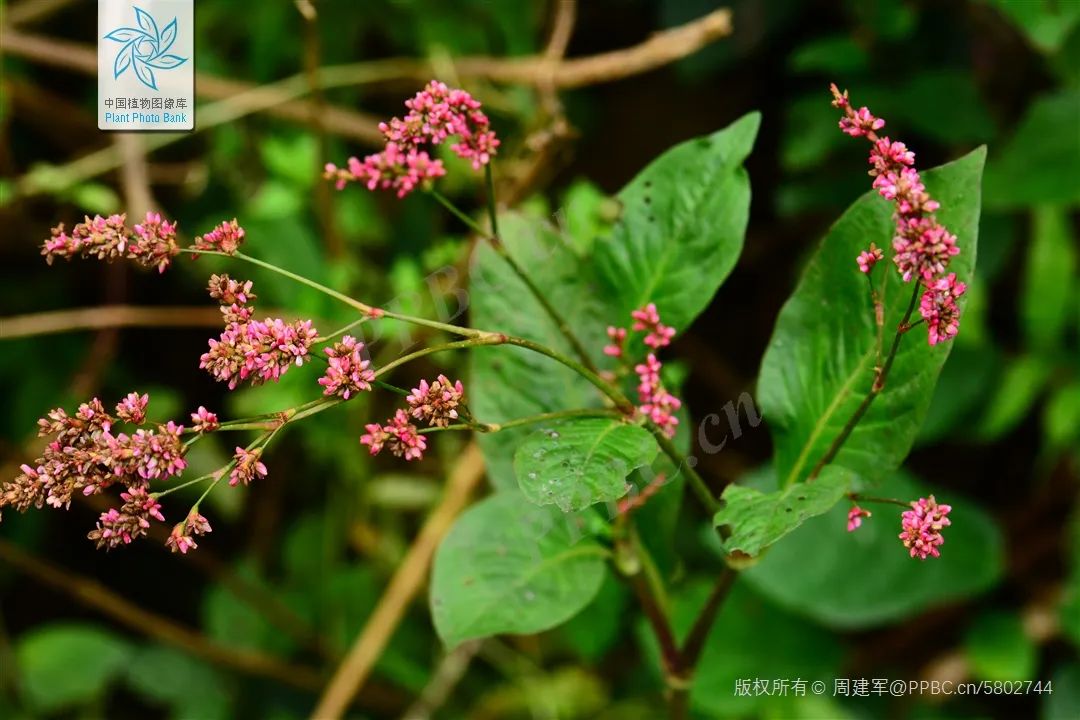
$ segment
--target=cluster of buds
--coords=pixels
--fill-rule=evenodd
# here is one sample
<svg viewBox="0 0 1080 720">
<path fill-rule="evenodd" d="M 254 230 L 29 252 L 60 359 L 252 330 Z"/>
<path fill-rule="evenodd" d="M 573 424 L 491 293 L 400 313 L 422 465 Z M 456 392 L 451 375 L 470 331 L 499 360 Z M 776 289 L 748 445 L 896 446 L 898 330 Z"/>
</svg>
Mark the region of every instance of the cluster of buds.
<svg viewBox="0 0 1080 720">
<path fill-rule="evenodd" d="M 884 120 L 876 117 L 865 107 L 856 109 L 851 106 L 846 91 L 841 93 L 834 83 L 831 87 L 834 106 L 844 113 L 839 123 L 841 130 L 852 137 L 866 137 L 871 143 L 869 174 L 874 178 L 873 186 L 881 196 L 893 203 L 895 230 L 892 246 L 894 251 L 893 261 L 905 283 L 916 279 L 926 287 L 921 299 L 920 312 L 928 326 L 928 339 L 930 346 L 950 339 L 958 333 L 959 309 L 956 300 L 966 290 L 965 285 L 950 275 L 947 291 L 938 289 L 950 260 L 959 253 L 956 237 L 937 221 L 934 213 L 940 206 L 927 192 L 919 174 L 914 166 L 915 156 L 904 144 L 876 134 L 885 124 Z M 876 263 L 884 257 L 882 251 L 871 244 L 870 250 L 860 254 L 856 260 L 861 272 L 870 273 Z"/>
<path fill-rule="evenodd" d="M 370 367 L 371 363 L 366 354 L 365 344 L 346 334 L 340 341 L 325 350 L 328 357 L 328 369 L 317 382 L 324 387 L 324 395 L 329 396 L 336 395 L 346 400 L 358 392 L 370 390 L 376 374 Z"/>
<path fill-rule="evenodd" d="M 195 238 L 194 247 L 200 250 L 221 252 L 231 255 L 235 254 L 243 243 L 246 233 L 243 227 L 239 225 L 235 218 L 230 221 L 224 221 L 210 231 Z M 197 257 L 197 253 L 192 256 Z"/>
<path fill-rule="evenodd" d="M 171 551 L 186 554 L 189 549 L 194 549 L 198 547 L 193 536 L 208 534 L 212 529 L 206 518 L 193 508 L 184 522 L 175 525 L 165 544 Z"/>
<path fill-rule="evenodd" d="M 662 364 L 654 353 L 650 351 L 643 362 L 634 366 L 638 379 L 637 391 L 639 400 L 638 410 L 656 424 L 670 437 L 674 436 L 679 421 L 675 414 L 682 404 L 680 400 L 664 388 L 661 378 Z M 654 303 L 649 303 L 643 307 L 631 312 L 632 323 L 631 331 L 647 333 L 643 339 L 644 344 L 653 350 L 669 345 L 675 334 L 674 328 L 665 325 L 661 322 L 659 313 Z M 627 328 L 608 326 L 607 333 L 610 343 L 603 348 L 604 355 L 621 358 L 626 354 Z"/>
<path fill-rule="evenodd" d="M 409 111 L 405 118 L 395 118 L 379 126 L 387 142 L 383 151 L 368 156 L 361 160 L 355 157 L 349 158 L 345 169 L 328 162 L 325 168 L 324 178 L 334 181 L 339 191 L 349 182 L 361 182 L 370 190 L 380 189 L 394 190 L 400 199 L 420 186 L 427 186 L 447 172 L 441 160 L 431 158 L 426 148 L 441 144 L 452 136 L 459 140 L 450 146 L 451 150 L 478 170 L 490 161 L 500 143 L 478 101 L 464 90 L 448 88 L 444 83 L 432 81 L 413 98 L 404 102 Z"/>
<path fill-rule="evenodd" d="M 411 419 L 426 422 L 429 427 L 445 428 L 458 419 L 464 402 L 464 387 L 460 381 L 452 381 L 441 373 L 433 382 L 422 379 L 418 387 L 411 389 L 406 399 L 408 409 L 397 409 L 393 417 L 382 424 L 372 423 L 365 426 L 366 433 L 360 439 L 361 444 L 368 446 L 371 455 L 376 455 L 385 448 L 393 454 L 406 460 L 421 459 L 427 446 L 425 437 Z"/>
<path fill-rule="evenodd" d="M 115 432 L 116 426 L 122 423 L 145 426 L 149 395 L 132 392 L 115 406 L 115 414 L 109 413 L 97 397 L 83 404 L 71 416 L 62 408 L 54 409 L 38 421 L 40 437 L 52 436 L 41 456 L 32 463 L 22 465 L 20 474 L 0 488 L 0 509 L 9 506 L 20 512 L 35 507 L 69 508 L 74 495 L 96 495 L 116 484 L 122 485 L 121 506 L 102 513 L 95 529 L 87 536 L 101 548 L 111 548 L 126 544 L 146 534 L 152 520 L 165 520 L 155 494 L 149 491 L 150 483 L 181 475 L 186 467 L 186 448 L 181 438 L 184 428 L 171 421 L 151 427 L 139 427 L 130 433 Z M 203 417 L 203 432 L 216 428 L 216 417 L 201 407 L 192 417 Z"/>
<path fill-rule="evenodd" d="M 939 505 L 932 494 L 930 497 L 911 502 L 912 509 L 902 513 L 902 531 L 899 537 L 913 558 L 917 557 L 923 560 L 930 556 L 935 557 L 941 556 L 938 547 L 945 542 L 940 531 L 951 524 L 950 520 L 946 517 L 952 508 L 948 505 Z"/>
<path fill-rule="evenodd" d="M 289 323 L 277 318 L 268 318 L 258 321 L 252 319 L 254 309 L 247 304 L 253 297 L 251 282 L 234 281 L 226 275 L 213 275 L 209 287 L 210 296 L 222 302 L 221 309 L 226 325 L 219 338 L 209 340 L 209 350 L 200 357 L 200 367 L 207 370 L 215 379 L 228 383 L 229 389 L 235 389 L 239 383 L 248 379 L 254 387 L 271 380 L 276 381 L 293 365 L 302 365 L 307 357 L 309 348 L 318 335 L 310 320 L 299 320 Z"/>
<path fill-rule="evenodd" d="M 157 212 L 148 212 L 144 220 L 130 228 L 126 224 L 126 214 L 115 214 L 108 217 L 97 215 L 93 218 L 85 217 L 83 222 L 76 224 L 69 235 L 61 224 L 51 230 L 51 237 L 45 240 L 42 247 L 42 254 L 50 265 L 58 257 L 68 260 L 77 256 L 109 261 L 120 259 L 131 259 L 148 268 L 156 268 L 163 273 L 179 250 L 176 238 L 176 224 L 165 220 Z"/>
<path fill-rule="evenodd" d="M 237 446 L 235 450 L 234 459 L 234 466 L 230 473 L 229 485 L 234 486 L 241 483 L 246 486 L 255 479 L 267 477 L 268 472 L 267 467 L 261 460 L 262 448 L 257 448 L 250 450 Z"/>
</svg>

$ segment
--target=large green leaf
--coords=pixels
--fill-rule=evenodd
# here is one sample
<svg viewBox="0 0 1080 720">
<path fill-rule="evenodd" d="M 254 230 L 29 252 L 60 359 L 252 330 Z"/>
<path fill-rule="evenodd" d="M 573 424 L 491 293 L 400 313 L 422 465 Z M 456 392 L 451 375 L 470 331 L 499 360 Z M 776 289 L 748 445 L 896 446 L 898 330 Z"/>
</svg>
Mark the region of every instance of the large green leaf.
<svg viewBox="0 0 1080 720">
<path fill-rule="evenodd" d="M 1071 236 L 1069 213 L 1062 208 L 1044 206 L 1035 209 L 1032 238 L 1028 251 L 1024 271 L 1023 293 L 1021 299 L 1022 328 L 1030 349 L 1052 353 L 1061 345 L 1071 310 L 1071 296 L 1078 286 L 1077 271 L 1078 262 L 1077 239 Z"/>
<path fill-rule="evenodd" d="M 899 539 L 901 507 L 882 505 L 864 505 L 873 513 L 855 533 L 846 531 L 847 503 L 842 503 L 822 516 L 811 519 L 770 550 L 742 575 L 754 588 L 782 606 L 836 628 L 861 628 L 916 615 L 929 607 L 975 595 L 991 587 L 1001 576 L 1004 568 L 1003 537 L 991 518 L 967 500 L 941 492 L 938 499 L 952 505 L 951 524 L 943 533 L 946 542 L 941 548 L 941 557 L 923 562 L 911 558 Z M 885 480 L 873 494 L 909 500 L 928 494 L 928 490 L 900 472 Z"/>
<path fill-rule="evenodd" d="M 16 646 L 15 657 L 22 689 L 30 706 L 45 714 L 76 703 L 84 703 L 101 697 L 111 682 L 122 674 L 132 654 L 132 647 L 125 639 L 96 626 L 84 624 L 54 624 L 37 629 L 22 637 Z"/>
<path fill-rule="evenodd" d="M 873 241 L 880 247 L 891 247 L 893 228 L 890 203 L 870 192 L 855 202 L 830 230 L 782 311 L 763 361 L 757 400 L 775 438 L 777 476 L 784 485 L 806 478 L 870 389 L 874 373 L 876 334 L 873 310 L 865 279 L 856 267 L 855 257 Z M 872 480 L 897 467 L 908 453 L 929 404 L 937 378 L 951 348 L 949 343 L 928 347 L 924 330 L 919 328 L 904 337 L 884 389 L 833 461 Z M 980 180 L 985 150 L 981 148 L 956 161 L 923 174 L 929 192 L 941 202 L 940 221 L 956 234 L 961 251 L 949 267 L 963 281 L 970 282 L 975 261 L 980 200 Z M 913 284 L 904 284 L 892 265 L 874 271 L 885 309 L 885 328 L 896 328 L 912 298 Z"/>
<path fill-rule="evenodd" d="M 1080 118 L 1080 89 L 1072 89 L 1040 98 L 1031 104 L 1026 115 L 1013 136 L 1004 147 L 995 150 L 986 168 L 985 201 L 987 209 L 1009 209 L 1038 204 L 1064 204 L 1074 208 L 1080 201 L 1080 134 L 1077 129 Z"/>
<path fill-rule="evenodd" d="M 712 135 L 687 141 L 665 152 L 632 180 L 617 196 L 623 205 L 623 214 L 610 237 L 596 243 L 595 260 L 616 308 L 613 320 L 624 321 L 631 311 L 649 302 L 655 302 L 665 323 L 681 331 L 710 303 L 714 293 L 732 270 L 740 254 L 749 215 L 750 191 L 749 177 L 741 165 L 751 150 L 760 122 L 760 113 L 751 113 Z"/>
<path fill-rule="evenodd" d="M 483 422 L 499 422 L 550 411 L 599 405 L 600 399 L 596 389 L 571 370 L 539 354 L 518 347 L 492 347 L 470 353 L 470 408 Z M 550 222 L 510 212 L 500 218 L 500 235 L 507 250 L 529 273 L 535 284 L 542 288 L 553 305 L 561 311 L 581 342 L 596 349 L 596 361 L 606 340 L 595 281 L 591 280 L 591 266 L 574 253 L 568 242 Z M 516 276 L 503 258 L 485 244 L 476 249 L 470 276 L 471 321 L 474 326 L 529 338 L 572 356 L 574 351 L 524 283 Z M 515 449 L 532 428 L 519 428 L 479 437 L 492 481 L 500 489 L 515 487 L 511 464 Z"/>
<path fill-rule="evenodd" d="M 579 517 L 562 513 L 554 508 L 534 506 L 516 492 L 502 492 L 487 498 L 466 511 L 456 522 L 442 542 L 435 556 L 431 590 L 431 607 L 436 631 L 447 646 L 454 647 L 465 640 L 505 633 L 528 634 L 550 629 L 568 620 L 587 605 L 598 592 L 604 578 L 606 549 L 584 534 Z"/>
<path fill-rule="evenodd" d="M 764 550 L 811 518 L 829 511 L 843 496 L 848 489 L 852 479 L 851 474 L 836 466 L 827 466 L 813 482 L 795 484 L 787 488 L 768 493 L 740 485 L 728 485 L 722 496 L 723 506 L 714 517 L 716 527 L 727 528 L 730 534 L 722 540 L 723 550 L 729 554 L 737 554 L 739 558 L 756 557 Z"/>
<path fill-rule="evenodd" d="M 519 446 L 514 459 L 514 469 L 521 489 L 527 499 L 539 505 L 554 504 L 565 512 L 581 510 L 597 503 L 614 501 L 627 493 L 627 476 L 635 469 L 651 463 L 659 450 L 653 436 L 642 427 L 611 418 L 583 418 L 558 423 L 537 429 Z"/>
</svg>

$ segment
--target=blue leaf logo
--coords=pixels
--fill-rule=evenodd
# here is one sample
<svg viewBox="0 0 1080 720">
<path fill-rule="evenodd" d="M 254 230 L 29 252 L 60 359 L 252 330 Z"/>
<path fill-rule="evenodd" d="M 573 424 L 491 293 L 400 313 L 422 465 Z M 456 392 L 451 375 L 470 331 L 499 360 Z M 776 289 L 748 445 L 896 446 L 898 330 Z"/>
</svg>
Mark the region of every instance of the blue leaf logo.
<svg viewBox="0 0 1080 720">
<path fill-rule="evenodd" d="M 145 86 L 157 91 L 157 80 L 153 70 L 171 70 L 185 63 L 189 59 L 168 52 L 176 40 L 177 32 L 177 21 L 175 17 L 160 31 L 156 21 L 149 13 L 137 7 L 133 7 L 138 27 L 123 27 L 110 31 L 104 38 L 121 44 L 114 61 L 114 80 L 130 69 Z"/>
</svg>

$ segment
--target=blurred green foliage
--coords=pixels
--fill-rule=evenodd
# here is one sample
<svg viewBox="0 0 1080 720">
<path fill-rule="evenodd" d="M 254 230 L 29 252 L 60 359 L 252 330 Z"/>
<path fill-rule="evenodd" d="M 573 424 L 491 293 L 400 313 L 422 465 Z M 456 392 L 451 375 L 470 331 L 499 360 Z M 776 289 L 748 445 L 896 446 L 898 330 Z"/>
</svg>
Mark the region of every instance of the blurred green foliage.
<svg viewBox="0 0 1080 720">
<path fill-rule="evenodd" d="M 737 586 L 708 642 L 692 704 L 701 717 L 1034 717 L 1057 720 L 1080 717 L 1080 520 L 1075 504 L 1080 451 L 1080 296 L 1077 215 L 1080 205 L 1080 3 L 1054 0 L 966 0 L 962 2 L 733 0 L 735 34 L 666 71 L 564 94 L 570 122 L 582 132 L 551 190 L 527 201 L 523 214 L 555 219 L 556 230 L 537 241 L 583 257 L 609 232 L 620 206 L 609 196 L 667 145 L 715 130 L 752 109 L 762 110 L 762 135 L 749 163 L 753 194 L 747 252 L 731 280 L 748 277 L 689 330 L 744 375 L 755 370 L 777 310 L 828 224 L 866 188 L 864 148 L 839 133 L 824 89 L 834 80 L 881 116 L 927 168 L 987 144 L 979 256 L 963 330 L 944 368 L 907 470 L 886 480 L 884 493 L 913 497 L 925 485 L 953 504 L 956 518 L 938 564 L 909 562 L 884 511 L 851 537 L 842 531 L 842 509 L 809 520 L 769 553 Z M 445 289 L 468 271 L 471 250 L 463 228 L 423 197 L 396 202 L 354 189 L 319 201 L 321 165 L 368 149 L 305 126 L 257 115 L 202 131 L 153 155 L 156 197 L 189 235 L 236 215 L 247 228 L 253 254 L 374 302 L 433 317 L 455 313 L 459 297 Z M 199 545 L 232 573 L 271 595 L 341 653 L 363 626 L 460 452 L 461 438 L 439 438 L 429 463 L 408 468 L 372 460 L 356 442 L 365 421 L 386 414 L 390 401 L 374 395 L 303 422 L 274 451 L 267 485 L 212 494 L 215 532 Z M 312 694 L 220 667 L 131 633 L 0 565 L 0 717 L 306 718 Z M 88 263 L 43 267 L 35 246 L 52 224 L 125 207 L 124 189 L 115 174 L 71 182 L 63 163 L 105 145 L 92 123 L 93 82 L 5 53 L 0 110 L 5 315 L 108 303 L 206 305 L 204 277 L 229 265 L 208 256 L 159 278 Z M 486 641 L 438 717 L 655 718 L 661 706 L 657 651 L 626 588 L 608 577 L 573 621 L 539 636 Z M 231 416 L 279 410 L 311 399 L 310 377 L 297 370 L 274 385 L 227 395 L 197 372 L 207 330 L 130 329 L 104 355 L 94 334 L 82 332 L 2 340 L 4 469 L 13 475 L 45 409 L 76 404 L 89 382 L 104 399 L 150 390 L 154 417 L 181 417 L 202 404 Z M 323 662 L 227 587 L 153 548 L 96 556 L 83 536 L 94 516 L 78 505 L 70 514 L 5 515 L 0 535 L 228 646 L 312 666 Z M 323 64 L 396 56 L 431 58 L 453 80 L 453 58 L 464 54 L 525 55 L 542 49 L 551 3 L 508 0 L 316 1 Z M 263 84 L 303 71 L 305 44 L 293 3 L 200 2 L 197 67 L 205 73 Z M 735 681 L 745 678 L 917 677 L 932 661 L 958 650 L 972 679 L 1051 679 L 1054 693 L 1016 698 L 954 697 L 934 706 L 876 698 L 735 698 Z M 670 602 L 682 633 L 703 601 L 716 560 L 702 530 L 710 521 L 679 506 L 680 485 L 672 483 L 642 513 L 640 524 L 675 589 Z M 582 1 L 571 55 L 614 49 L 717 8 L 713 0 Z M 417 602 L 395 634 L 369 682 L 390 693 L 394 711 L 366 706 L 357 717 L 396 717 L 432 680 L 444 656 L 427 608 Z M 252 271 L 261 310 L 311 316 L 326 333 L 353 319 L 325 297 L 270 273 Z M 536 127 L 540 103 L 531 91 L 481 83 L 469 89 L 486 101 L 510 157 Z M 482 295 L 491 257 L 472 257 L 473 319 L 541 318 L 516 292 Z M 327 101 L 382 116 L 398 112 L 411 83 L 330 88 Z M 26 30 L 90 44 L 94 8 L 73 2 Z M 688 402 L 697 417 L 730 399 L 703 391 L 701 356 L 686 350 Z M 452 169 L 444 190 L 464 205 L 479 207 L 477 178 Z M 490 419 L 521 416 L 529 398 L 500 392 L 488 387 Z M 546 365 L 513 378 L 569 395 L 579 391 Z M 201 442 L 190 458 L 194 470 L 215 468 L 232 448 Z M 419 339 L 388 323 L 377 346 L 390 356 Z M 424 369 L 464 376 L 465 358 L 442 353 Z M 769 450 L 750 433 L 732 447 L 758 465 Z M 44 192 L 31 199 L 14 198 L 15 180 L 31 171 Z M 492 485 L 513 484 L 508 455 L 489 464 Z M 554 262 L 534 268 L 543 283 L 555 283 L 567 267 Z M 1054 618 L 1050 633 L 1034 633 L 1026 619 L 1040 613 Z M 489 354 L 470 361 L 476 383 L 489 374 Z M 62 109 L 40 120 L 33 109 L 42 99 Z M 180 492 L 166 510 L 181 511 L 195 496 Z"/>
</svg>

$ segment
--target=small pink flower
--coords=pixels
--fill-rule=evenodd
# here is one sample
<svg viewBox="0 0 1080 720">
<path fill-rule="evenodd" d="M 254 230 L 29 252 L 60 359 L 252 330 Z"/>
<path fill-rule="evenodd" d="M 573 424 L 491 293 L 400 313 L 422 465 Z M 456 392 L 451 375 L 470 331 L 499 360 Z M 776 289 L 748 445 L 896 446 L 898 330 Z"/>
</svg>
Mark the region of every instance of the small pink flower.
<svg viewBox="0 0 1080 720">
<path fill-rule="evenodd" d="M 912 510 L 902 512 L 902 532 L 899 536 L 911 557 L 924 560 L 928 557 L 940 557 L 938 548 L 945 542 L 940 531 L 951 524 L 950 520 L 946 517 L 951 510 L 950 505 L 938 505 L 933 495 L 928 498 L 921 498 L 911 503 Z"/>
<path fill-rule="evenodd" d="M 260 448 L 250 451 L 238 446 L 235 450 L 234 456 L 236 464 L 230 474 L 229 486 L 234 486 L 242 482 L 246 487 L 253 480 L 267 477 L 267 468 L 261 460 L 262 449 Z"/>
<path fill-rule="evenodd" d="M 361 444 L 368 446 L 371 455 L 377 455 L 383 448 L 390 435 L 381 424 L 375 423 L 365 425 L 366 433 L 360 437 Z"/>
<path fill-rule="evenodd" d="M 230 221 L 224 221 L 205 234 L 195 238 L 194 245 L 197 249 L 223 252 L 233 256 L 243 243 L 246 233 L 235 218 Z"/>
<path fill-rule="evenodd" d="M 464 390 L 461 381 L 452 382 L 444 375 L 440 374 L 435 381 L 430 383 L 422 378 L 418 387 L 412 389 L 406 400 L 411 409 L 411 417 L 428 422 L 429 426 L 446 427 L 459 418 L 457 408 L 463 402 Z"/>
<path fill-rule="evenodd" d="M 660 321 L 660 316 L 654 303 L 650 303 L 642 308 L 631 312 L 631 316 L 634 321 L 631 329 L 635 331 L 647 331 L 648 333 L 644 339 L 646 345 L 654 349 L 669 345 L 672 337 L 676 334 L 674 328 L 664 325 Z"/>
<path fill-rule="evenodd" d="M 147 534 L 152 519 L 164 522 L 164 517 L 160 511 L 161 506 L 154 497 L 149 494 L 144 486 L 137 485 L 120 494 L 125 503 L 119 509 L 112 508 L 101 514 L 95 529 L 88 534 L 88 538 L 94 541 L 99 549 L 103 547 L 109 549 L 130 543 L 134 540 Z"/>
<path fill-rule="evenodd" d="M 446 171 L 441 160 L 431 159 L 427 152 L 413 148 L 404 149 L 397 143 L 390 141 L 382 152 L 366 156 L 363 161 L 355 157 L 349 158 L 347 171 L 328 165 L 324 177 L 334 180 L 339 190 L 349 181 L 361 182 L 370 190 L 380 189 L 396 191 L 397 198 L 404 198 L 416 188 L 429 185 L 436 179 L 445 175 Z"/>
<path fill-rule="evenodd" d="M 132 392 L 127 395 L 116 407 L 116 412 L 119 419 L 136 425 L 140 425 L 145 421 L 146 415 L 145 411 L 148 404 L 148 394 L 139 395 L 138 393 Z"/>
<path fill-rule="evenodd" d="M 863 517 L 871 517 L 872 513 L 869 511 L 862 508 L 857 505 L 853 505 L 848 513 L 847 520 L 847 532 L 853 532 L 861 526 Z"/>
<path fill-rule="evenodd" d="M 195 432 L 202 433 L 208 433 L 217 430 L 220 426 L 217 415 L 209 411 L 203 406 L 199 406 L 198 410 L 190 415 L 192 422 L 192 428 Z"/>
<path fill-rule="evenodd" d="M 130 256 L 146 267 L 156 267 L 160 273 L 166 269 L 175 255 L 180 252 L 176 240 L 176 224 L 163 219 L 159 213 L 148 212 L 144 221 L 133 228 L 133 242 L 128 251 Z"/>
<path fill-rule="evenodd" d="M 932 346 L 955 337 L 958 332 L 960 311 L 956 300 L 966 292 L 966 285 L 956 279 L 955 272 L 930 284 L 923 294 L 920 303 L 919 312 L 928 324 L 928 342 Z"/>
<path fill-rule="evenodd" d="M 358 392 L 370 390 L 376 374 L 371 370 L 364 343 L 358 341 L 353 337 L 347 335 L 325 351 L 329 358 L 328 368 L 324 374 L 317 382 L 324 387 L 324 396 L 337 395 L 346 400 Z"/>
<path fill-rule="evenodd" d="M 269 381 L 276 381 L 293 365 L 301 366 L 304 362 L 310 346 L 319 334 L 308 320 L 287 323 L 281 319 L 269 318 L 260 321 L 242 320 L 248 315 L 242 314 L 240 318 L 228 324 L 217 340 L 209 340 L 209 350 L 200 357 L 200 367 L 206 369 L 215 379 L 228 383 L 229 389 L 234 389 L 243 381 L 248 380 L 254 387 Z"/>
<path fill-rule="evenodd" d="M 612 342 L 603 348 L 604 354 L 611 357 L 620 357 L 623 355 L 627 332 L 625 328 L 610 326 L 607 329 L 607 335 Z"/>
<path fill-rule="evenodd" d="M 407 413 L 403 410 L 399 409 L 386 425 L 369 424 L 365 426 L 366 432 L 361 438 L 360 442 L 368 446 L 372 455 L 377 455 L 384 447 L 396 456 L 403 457 L 408 461 L 415 459 L 422 459 L 423 453 L 426 449 L 426 439 L 410 421 Z"/>
<path fill-rule="evenodd" d="M 226 306 L 235 304 L 246 305 L 258 297 L 253 291 L 253 281 L 243 281 L 233 280 L 228 274 L 212 274 L 209 280 L 208 291 L 211 298 L 219 301 L 219 305 Z"/>
<path fill-rule="evenodd" d="M 184 458 L 186 450 L 181 439 L 182 427 L 171 421 L 163 425 L 159 425 L 156 430 L 138 429 L 130 438 L 122 434 L 116 437 L 116 444 L 118 448 L 130 447 L 131 464 L 129 469 L 143 479 L 161 479 L 178 475 L 185 469 L 187 464 Z"/>
<path fill-rule="evenodd" d="M 883 259 L 883 254 L 881 249 L 876 247 L 875 243 L 871 243 L 869 250 L 860 253 L 857 259 L 857 263 L 861 272 L 869 274 L 875 264 L 879 261 Z"/>
<path fill-rule="evenodd" d="M 172 553 L 179 552 L 182 554 L 186 554 L 188 550 L 196 549 L 198 546 L 192 536 L 185 531 L 185 523 L 182 522 L 175 525 L 165 543 Z"/>
<path fill-rule="evenodd" d="M 662 364 L 651 352 L 644 362 L 635 366 L 635 371 L 639 378 L 638 392 L 640 404 L 638 410 L 663 430 L 666 435 L 673 437 L 679 422 L 675 414 L 681 406 L 680 400 L 663 388 L 660 376 Z"/>
<path fill-rule="evenodd" d="M 190 549 L 194 549 L 198 547 L 192 535 L 202 535 L 210 532 L 211 528 L 206 518 L 193 509 L 184 522 L 176 524 L 165 544 L 173 552 L 184 554 Z"/>
</svg>

